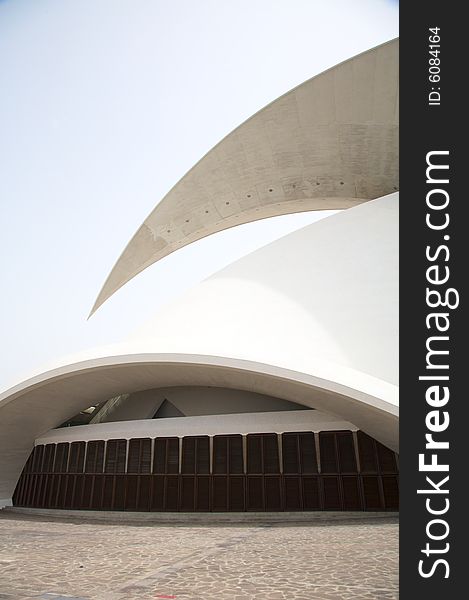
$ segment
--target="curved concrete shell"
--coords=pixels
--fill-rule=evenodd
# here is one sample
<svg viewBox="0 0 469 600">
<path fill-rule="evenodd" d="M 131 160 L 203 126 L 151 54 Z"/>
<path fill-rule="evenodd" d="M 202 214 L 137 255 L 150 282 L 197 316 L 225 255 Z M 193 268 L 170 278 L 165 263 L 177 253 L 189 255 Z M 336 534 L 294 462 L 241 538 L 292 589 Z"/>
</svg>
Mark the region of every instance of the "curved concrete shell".
<svg viewBox="0 0 469 600">
<path fill-rule="evenodd" d="M 397 346 L 397 202 L 396 194 L 342 212 L 297 231 L 239 260 L 202 283 L 171 306 L 162 311 L 135 336 L 119 347 L 94 351 L 23 382 L 0 396 L 0 498 L 8 501 L 35 439 L 88 406 L 120 394 L 161 387 L 180 386 L 214 386 L 251 391 L 293 401 L 343 418 L 394 450 L 398 449 Z"/>
<path fill-rule="evenodd" d="M 134 236 L 110 273 L 92 309 L 91 314 L 118 289 L 144 269 L 177 249 L 209 235 L 237 225 L 273 216 L 303 211 L 347 208 L 398 190 L 398 43 L 396 39 L 353 58 L 309 80 L 268 105 L 228 135 L 192 168 L 159 203 Z"/>
</svg>

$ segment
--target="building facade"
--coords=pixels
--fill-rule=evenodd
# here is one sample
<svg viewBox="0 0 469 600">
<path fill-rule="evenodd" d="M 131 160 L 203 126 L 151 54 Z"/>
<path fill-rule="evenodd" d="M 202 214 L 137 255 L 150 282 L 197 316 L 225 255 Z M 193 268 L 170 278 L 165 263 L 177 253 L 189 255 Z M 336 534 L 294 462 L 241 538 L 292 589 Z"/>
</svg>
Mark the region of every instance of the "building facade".
<svg viewBox="0 0 469 600">
<path fill-rule="evenodd" d="M 93 311 L 136 274 L 179 248 L 220 230 L 261 218 L 307 210 L 342 209 L 338 213 L 284 237 L 236 261 L 154 315 L 137 334 L 112 347 L 96 349 L 37 374 L 0 395 L 0 504 L 40 508 L 148 511 L 217 511 L 396 510 L 398 503 L 398 192 L 398 104 L 397 81 L 398 44 L 396 40 L 357 56 L 308 81 L 273 102 L 226 137 L 184 176 L 155 208 L 124 251 L 99 294 Z"/>
</svg>

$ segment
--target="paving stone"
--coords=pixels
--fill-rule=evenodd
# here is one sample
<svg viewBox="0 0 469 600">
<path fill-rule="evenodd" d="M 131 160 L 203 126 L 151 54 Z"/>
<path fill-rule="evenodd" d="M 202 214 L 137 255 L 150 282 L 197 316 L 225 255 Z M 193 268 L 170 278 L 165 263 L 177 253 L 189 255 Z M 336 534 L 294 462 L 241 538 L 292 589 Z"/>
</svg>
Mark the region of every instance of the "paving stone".
<svg viewBox="0 0 469 600">
<path fill-rule="evenodd" d="M 367 518 L 351 521 L 324 521 L 294 525 L 217 525 L 199 526 L 120 523 L 116 524 L 61 519 L 54 520 L 32 515 L 4 514 L 0 513 L 0 600 L 153 600 L 158 599 L 199 600 L 398 600 L 398 524 L 396 518 L 373 521 Z"/>
</svg>

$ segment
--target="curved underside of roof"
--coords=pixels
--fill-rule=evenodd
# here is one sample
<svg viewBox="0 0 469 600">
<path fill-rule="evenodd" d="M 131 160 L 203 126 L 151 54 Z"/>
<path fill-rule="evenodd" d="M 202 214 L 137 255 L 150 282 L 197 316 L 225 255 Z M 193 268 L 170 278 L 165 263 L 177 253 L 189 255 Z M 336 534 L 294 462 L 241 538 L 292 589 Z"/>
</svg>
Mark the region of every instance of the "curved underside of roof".
<svg viewBox="0 0 469 600">
<path fill-rule="evenodd" d="M 394 450 L 398 450 L 398 409 L 393 400 L 395 387 L 369 377 L 358 377 L 361 389 L 318 377 L 270 365 L 222 357 L 168 354 L 125 354 L 121 355 L 98 357 L 60 367 L 27 380 L 0 396 L 1 429 L 0 442 L 0 502 L 11 498 L 17 480 L 36 438 L 87 407 L 116 395 L 140 390 L 180 385 L 225 387 L 276 396 L 341 417 L 355 425 Z"/>
<path fill-rule="evenodd" d="M 398 334 L 398 197 L 393 194 L 339 213 L 287 235 L 239 260 L 203 282 L 166 308 L 161 310 L 134 335 L 120 345 L 94 350 L 72 357 L 0 394 L 0 499 L 10 497 L 17 479 L 35 439 L 90 406 L 121 394 L 171 386 L 205 386 L 238 389 L 278 397 L 333 414 L 355 425 L 394 450 L 398 448 L 398 399 L 397 394 Z"/>
<path fill-rule="evenodd" d="M 207 236 L 234 226 L 273 216 L 312 210 L 343 209 L 396 191 L 398 186 L 398 43 L 396 39 L 357 56 L 307 81 L 279 98 L 239 126 L 203 157 L 166 195 L 144 222 L 126 248 L 109 275 L 92 309 L 91 314 L 127 282 L 150 265 L 178 249 Z"/>
</svg>

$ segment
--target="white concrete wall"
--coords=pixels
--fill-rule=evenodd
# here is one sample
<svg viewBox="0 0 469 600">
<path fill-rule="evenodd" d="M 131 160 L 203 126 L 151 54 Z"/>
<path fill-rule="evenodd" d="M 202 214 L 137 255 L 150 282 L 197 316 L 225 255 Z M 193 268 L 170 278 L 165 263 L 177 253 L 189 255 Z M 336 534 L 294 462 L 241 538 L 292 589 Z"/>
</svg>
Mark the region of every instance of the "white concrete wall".
<svg viewBox="0 0 469 600">
<path fill-rule="evenodd" d="M 146 347 L 155 352 L 186 352 L 203 355 L 226 356 L 282 366 L 299 372 L 321 374 L 327 379 L 358 382 L 361 373 L 398 386 L 398 194 L 393 194 L 331 216 L 286 236 L 235 262 L 206 280 L 158 313 L 138 330 L 129 342 L 139 348 Z"/>
<path fill-rule="evenodd" d="M 101 422 L 123 421 L 135 419 L 151 419 L 164 400 L 169 401 L 186 416 L 225 414 L 252 412 L 268 412 L 292 410 L 301 410 L 301 406 L 289 401 L 243 390 L 209 387 L 190 387 L 176 387 L 156 389 L 133 393 L 123 402 L 118 404 L 115 410 L 111 410 Z"/>
<path fill-rule="evenodd" d="M 301 431 L 358 430 L 354 425 L 337 417 L 314 410 L 291 411 L 187 417 L 107 423 L 54 429 L 36 439 L 35 444 L 56 443 L 62 441 L 87 441 L 97 439 L 103 439 L 170 436 L 237 434 Z"/>
<path fill-rule="evenodd" d="M 213 386 L 243 390 L 282 398 L 335 415 L 352 423 L 392 449 L 398 451 L 398 200 L 394 194 L 342 212 L 280 239 L 235 263 L 204 282 L 153 318 L 139 333 L 120 345 L 98 349 L 67 359 L 0 394 L 0 498 L 9 498 L 35 439 L 87 407 L 112 396 L 148 389 L 177 386 Z"/>
</svg>

